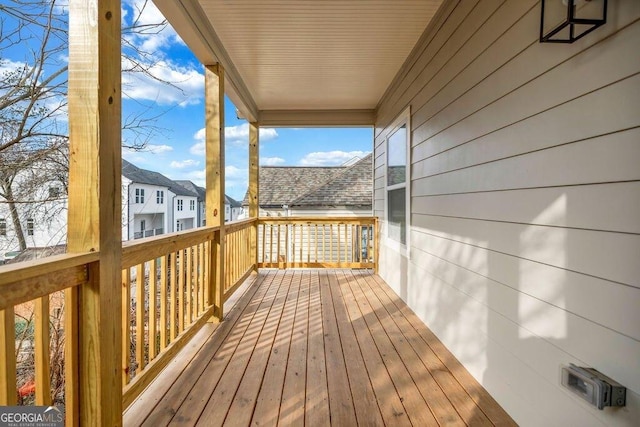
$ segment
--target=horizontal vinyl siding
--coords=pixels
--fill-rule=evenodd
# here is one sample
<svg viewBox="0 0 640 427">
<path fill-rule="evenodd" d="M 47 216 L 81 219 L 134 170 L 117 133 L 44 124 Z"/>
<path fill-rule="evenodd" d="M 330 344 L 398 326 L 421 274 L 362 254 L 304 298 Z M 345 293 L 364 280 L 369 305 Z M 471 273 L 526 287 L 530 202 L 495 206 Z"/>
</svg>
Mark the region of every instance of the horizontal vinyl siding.
<svg viewBox="0 0 640 427">
<path fill-rule="evenodd" d="M 392 122 L 407 106 L 411 106 L 411 246 L 407 260 L 382 241 L 380 273 L 520 425 L 636 425 L 640 415 L 640 134 L 640 1 L 624 0 L 609 3 L 608 23 L 572 45 L 538 44 L 540 1 L 459 0 L 445 2 L 441 13 L 428 29 L 380 103 L 375 131 L 374 211 L 384 219 L 386 139 Z M 625 409 L 597 411 L 560 386 L 560 366 L 571 362 L 597 369 L 628 386 L 628 405 Z"/>
</svg>

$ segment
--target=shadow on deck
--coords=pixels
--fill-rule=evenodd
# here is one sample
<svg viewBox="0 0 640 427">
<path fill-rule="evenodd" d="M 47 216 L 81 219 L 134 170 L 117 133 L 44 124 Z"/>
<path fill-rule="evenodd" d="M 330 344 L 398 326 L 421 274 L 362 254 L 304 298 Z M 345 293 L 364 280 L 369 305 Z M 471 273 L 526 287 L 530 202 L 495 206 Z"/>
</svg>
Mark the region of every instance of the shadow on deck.
<svg viewBox="0 0 640 427">
<path fill-rule="evenodd" d="M 124 415 L 125 426 L 147 425 L 157 427 L 167 425 L 309 425 L 353 426 L 358 425 L 418 426 L 433 425 L 516 425 L 512 420 L 412 312 L 378 276 L 363 270 L 263 270 L 247 279 L 246 290 L 229 311 L 224 321 L 217 325 L 209 322 L 128 409 Z"/>
</svg>

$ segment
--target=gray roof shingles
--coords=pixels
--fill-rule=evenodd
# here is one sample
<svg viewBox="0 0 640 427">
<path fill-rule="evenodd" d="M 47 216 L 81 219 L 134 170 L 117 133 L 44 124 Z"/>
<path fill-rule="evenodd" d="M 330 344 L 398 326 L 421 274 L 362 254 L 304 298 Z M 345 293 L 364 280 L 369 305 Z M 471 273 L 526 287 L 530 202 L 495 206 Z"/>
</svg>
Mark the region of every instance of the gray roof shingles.
<svg viewBox="0 0 640 427">
<path fill-rule="evenodd" d="M 328 181 L 316 187 L 292 201 L 289 205 L 294 207 L 311 206 L 337 206 L 360 207 L 371 207 L 372 203 L 372 189 L 373 185 L 372 176 L 372 155 L 370 154 L 339 173 Z"/>
<path fill-rule="evenodd" d="M 187 189 L 198 194 L 198 201 L 205 201 L 206 197 L 206 192 L 205 188 L 195 185 L 192 181 L 186 180 L 176 180 L 175 182 Z M 236 208 L 237 207 L 241 207 L 241 203 L 227 195 L 225 195 L 225 200 L 226 204 L 228 204 L 232 207 Z"/>
<path fill-rule="evenodd" d="M 122 174 L 133 182 L 137 183 L 160 186 L 169 188 L 175 195 L 198 197 L 197 193 L 186 188 L 176 182 L 157 172 L 142 169 L 123 159 L 122 162 Z"/>
<path fill-rule="evenodd" d="M 260 181 L 259 187 L 260 197 L 260 206 L 264 208 L 279 208 L 286 204 L 292 207 L 311 207 L 318 208 L 334 206 L 357 207 L 371 207 L 372 201 L 372 155 L 370 154 L 350 166 L 316 167 L 260 167 L 259 171 Z M 248 205 L 248 192 L 243 202 L 244 205 Z"/>
</svg>

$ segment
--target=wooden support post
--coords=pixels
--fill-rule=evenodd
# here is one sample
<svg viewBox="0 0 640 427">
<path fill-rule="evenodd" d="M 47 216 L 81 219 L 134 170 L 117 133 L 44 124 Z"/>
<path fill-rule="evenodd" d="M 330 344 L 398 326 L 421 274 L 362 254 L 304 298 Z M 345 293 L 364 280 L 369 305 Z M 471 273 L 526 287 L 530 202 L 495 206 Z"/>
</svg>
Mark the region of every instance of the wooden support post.
<svg viewBox="0 0 640 427">
<path fill-rule="evenodd" d="M 0 310 L 0 406 L 14 406 L 17 404 L 15 342 L 15 324 L 14 311 L 13 307 L 9 307 L 4 310 Z"/>
<path fill-rule="evenodd" d="M 210 276 L 209 281 L 210 297 L 214 305 L 214 316 L 218 321 L 223 319 L 223 300 L 225 259 L 224 255 L 225 233 L 224 227 L 225 223 L 225 195 L 224 120 L 224 68 L 218 64 L 205 67 L 205 87 L 206 121 L 205 125 L 206 145 L 206 224 L 212 226 L 219 226 L 220 230 L 212 243 Z"/>
<path fill-rule="evenodd" d="M 67 389 L 67 399 L 78 399 L 78 409 L 71 412 L 67 409 L 67 425 L 87 425 L 122 426 L 122 386 L 121 363 L 122 321 L 115 313 L 120 313 L 122 301 L 120 289 L 121 267 L 121 6 L 120 0 L 99 0 L 92 2 L 81 0 L 71 0 L 69 4 L 69 69 L 68 98 L 70 147 L 69 151 L 68 252 L 99 251 L 99 261 L 89 266 L 89 281 L 78 290 L 77 305 L 64 307 L 66 311 L 77 311 L 77 330 L 65 330 L 79 337 L 77 355 L 71 355 L 67 362 L 77 357 L 77 366 L 66 364 L 66 370 L 76 370 L 78 384 L 72 383 Z M 73 294 L 68 292 L 67 303 L 73 304 Z"/>
<path fill-rule="evenodd" d="M 259 127 L 258 123 L 253 122 L 249 124 L 249 218 L 257 219 L 259 215 Z M 254 270 L 258 270 L 258 223 L 256 221 L 251 228 L 250 247 L 250 258 L 252 263 L 254 263 Z"/>
</svg>

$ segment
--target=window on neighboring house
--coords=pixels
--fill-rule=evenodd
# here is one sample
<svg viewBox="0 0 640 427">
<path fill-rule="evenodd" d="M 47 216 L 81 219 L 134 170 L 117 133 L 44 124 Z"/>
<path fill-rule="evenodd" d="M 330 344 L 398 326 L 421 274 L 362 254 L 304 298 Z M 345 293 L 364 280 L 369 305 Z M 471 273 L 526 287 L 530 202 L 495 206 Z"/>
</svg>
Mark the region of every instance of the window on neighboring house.
<svg viewBox="0 0 640 427">
<path fill-rule="evenodd" d="M 164 202 L 164 191 L 158 190 L 157 190 L 156 194 L 156 198 L 157 204 L 163 204 Z"/>
<path fill-rule="evenodd" d="M 59 197 L 60 197 L 60 188 L 56 186 L 50 186 L 48 190 L 49 194 L 49 199 L 55 199 Z"/>
<path fill-rule="evenodd" d="M 27 228 L 26 226 L 28 236 L 34 236 L 34 220 L 32 219 L 27 219 Z"/>
<path fill-rule="evenodd" d="M 138 188 L 136 188 L 135 191 L 135 202 L 136 204 L 140 204 L 144 203 L 145 192 L 144 189 Z"/>
<path fill-rule="evenodd" d="M 0 218 L 0 236 L 6 236 L 7 234 L 7 226 L 6 219 L 4 218 Z"/>
<path fill-rule="evenodd" d="M 193 211 L 195 210 L 195 202 L 194 200 L 190 200 L 190 210 Z"/>
<path fill-rule="evenodd" d="M 140 228 L 143 233 L 146 229 L 146 220 L 141 220 L 140 224 Z"/>
<path fill-rule="evenodd" d="M 177 202 L 177 210 L 179 211 L 183 211 L 183 201 L 182 199 L 178 199 Z"/>
<path fill-rule="evenodd" d="M 182 229 L 182 224 L 180 220 L 177 220 L 176 223 L 176 231 L 181 231 Z"/>
<path fill-rule="evenodd" d="M 409 214 L 409 187 L 408 182 L 410 178 L 409 164 L 410 144 L 409 124 L 410 116 L 408 108 L 392 126 L 392 132 L 387 139 L 386 149 L 387 153 L 386 184 L 386 192 L 387 236 L 404 246 L 408 244 Z"/>
</svg>

